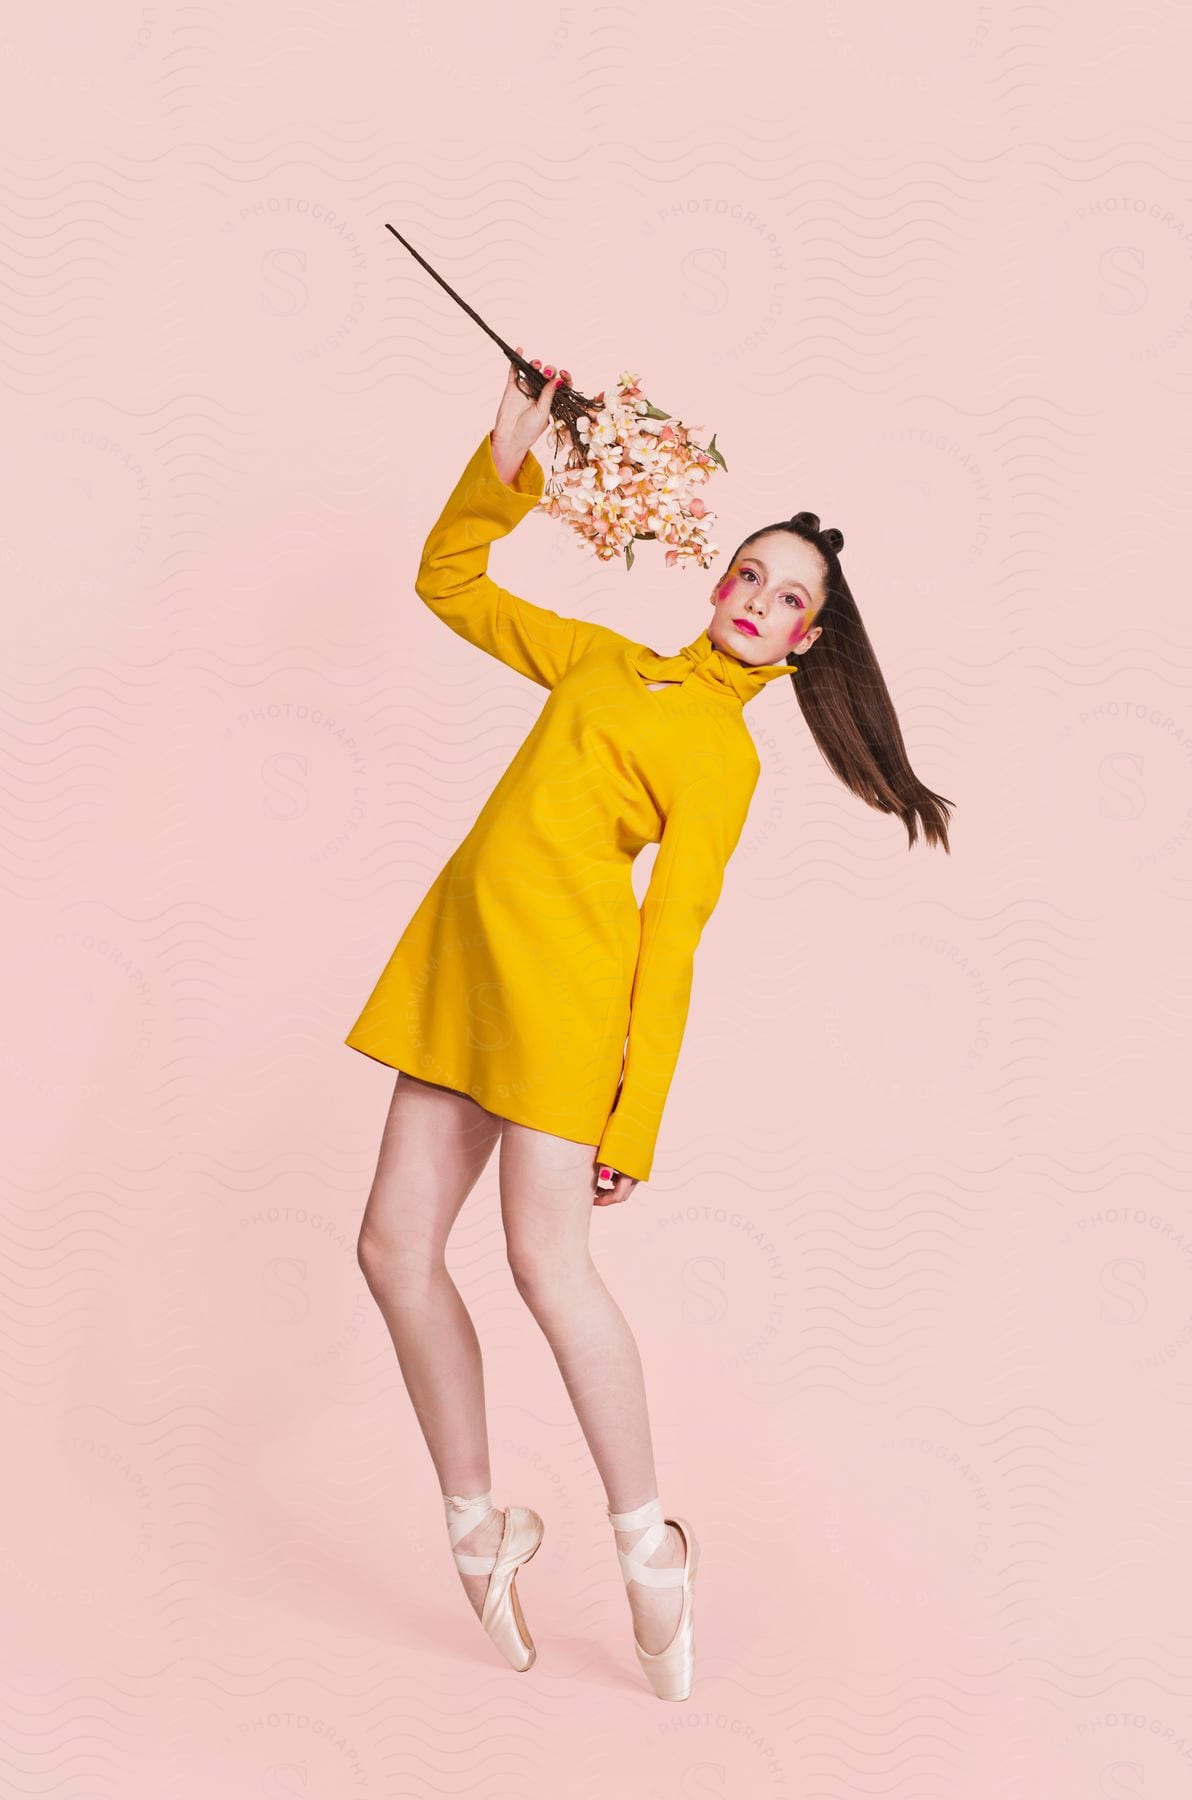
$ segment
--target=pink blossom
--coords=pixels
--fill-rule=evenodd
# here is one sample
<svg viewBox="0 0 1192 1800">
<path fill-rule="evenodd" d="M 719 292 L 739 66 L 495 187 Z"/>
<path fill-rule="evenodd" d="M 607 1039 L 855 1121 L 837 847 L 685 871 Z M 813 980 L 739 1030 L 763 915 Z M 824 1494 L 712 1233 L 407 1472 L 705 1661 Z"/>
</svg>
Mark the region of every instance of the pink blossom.
<svg viewBox="0 0 1192 1800">
<path fill-rule="evenodd" d="M 564 521 L 582 544 L 604 561 L 626 554 L 633 541 L 650 534 L 666 548 L 665 566 L 674 567 L 693 560 L 706 569 L 718 551 L 708 537 L 716 517 L 693 489 L 704 484 L 718 465 L 692 437 L 695 428 L 646 416 L 650 406 L 636 373 L 623 372 L 613 397 L 583 423 L 587 465 L 560 469 L 549 476 L 542 501 L 550 515 Z M 556 450 L 571 442 L 559 422 L 554 424 Z"/>
</svg>

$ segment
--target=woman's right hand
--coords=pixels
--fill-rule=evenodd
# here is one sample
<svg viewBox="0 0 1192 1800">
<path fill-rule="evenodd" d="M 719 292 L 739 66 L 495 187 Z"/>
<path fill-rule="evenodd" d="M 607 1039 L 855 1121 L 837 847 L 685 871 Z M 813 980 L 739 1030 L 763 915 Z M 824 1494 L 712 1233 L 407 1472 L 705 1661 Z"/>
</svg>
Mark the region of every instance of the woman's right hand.
<svg viewBox="0 0 1192 1800">
<path fill-rule="evenodd" d="M 528 452 L 550 423 L 553 396 L 561 382 L 570 384 L 569 372 L 550 364 L 543 372 L 547 378 L 537 399 L 530 397 L 521 386 L 522 372 L 510 361 L 497 416 L 491 435 L 494 462 L 503 480 L 511 485 Z M 536 369 L 543 367 L 539 358 L 530 359 Z M 517 345 L 517 354 L 523 356 L 522 346 Z"/>
<path fill-rule="evenodd" d="M 626 1201 L 638 1183 L 638 1179 L 610 1168 L 598 1159 L 595 1165 L 595 1192 L 594 1205 L 605 1205 L 621 1203 Z M 612 1178 L 612 1185 L 606 1187 L 601 1185 L 600 1177 L 606 1173 Z"/>
</svg>

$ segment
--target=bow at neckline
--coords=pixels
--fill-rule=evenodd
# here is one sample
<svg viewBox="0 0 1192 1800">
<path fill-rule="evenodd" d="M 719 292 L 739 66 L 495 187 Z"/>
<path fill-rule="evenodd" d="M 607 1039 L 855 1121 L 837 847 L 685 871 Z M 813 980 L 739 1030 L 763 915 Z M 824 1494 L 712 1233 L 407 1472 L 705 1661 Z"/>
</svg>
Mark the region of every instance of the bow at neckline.
<svg viewBox="0 0 1192 1800">
<path fill-rule="evenodd" d="M 744 664 L 714 645 L 705 630 L 673 656 L 663 656 L 641 645 L 635 661 L 637 668 L 647 681 L 685 681 L 690 677 L 695 677 L 718 691 L 737 698 L 742 704 L 752 698 L 769 682 L 792 673 L 798 665 L 784 660 L 774 664 L 756 666 Z"/>
</svg>

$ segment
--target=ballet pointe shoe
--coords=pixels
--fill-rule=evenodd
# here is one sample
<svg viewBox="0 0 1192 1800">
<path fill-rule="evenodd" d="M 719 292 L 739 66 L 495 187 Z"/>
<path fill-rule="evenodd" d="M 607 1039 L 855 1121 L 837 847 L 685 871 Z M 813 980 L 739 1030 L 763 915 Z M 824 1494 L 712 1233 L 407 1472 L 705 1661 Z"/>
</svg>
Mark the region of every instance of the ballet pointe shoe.
<svg viewBox="0 0 1192 1800">
<path fill-rule="evenodd" d="M 664 1518 L 658 1497 L 627 1513 L 607 1513 L 614 1530 L 631 1530 L 644 1526 L 649 1527 L 629 1551 L 617 1550 L 626 1585 L 632 1580 L 653 1587 L 683 1586 L 682 1612 L 672 1640 L 660 1652 L 646 1652 L 634 1636 L 638 1660 L 655 1694 L 662 1700 L 683 1701 L 689 1697 L 693 1686 L 695 1659 L 694 1618 L 694 1582 L 699 1562 L 699 1546 L 689 1522 L 682 1517 Z M 682 1567 L 650 1567 L 648 1559 L 665 1540 L 667 1524 L 677 1526 L 685 1542 L 685 1559 Z"/>
<path fill-rule="evenodd" d="M 452 1553 L 459 1571 L 465 1574 L 491 1574 L 480 1618 L 482 1625 L 506 1661 L 519 1673 L 530 1669 L 536 1658 L 536 1649 L 524 1617 L 516 1587 L 516 1572 L 536 1554 L 544 1535 L 544 1522 L 533 1509 L 514 1506 L 504 1509 L 504 1525 L 501 1543 L 495 1553 L 483 1555 L 459 1551 L 453 1547 L 494 1511 L 490 1491 L 474 1498 L 444 1494 Z"/>
</svg>

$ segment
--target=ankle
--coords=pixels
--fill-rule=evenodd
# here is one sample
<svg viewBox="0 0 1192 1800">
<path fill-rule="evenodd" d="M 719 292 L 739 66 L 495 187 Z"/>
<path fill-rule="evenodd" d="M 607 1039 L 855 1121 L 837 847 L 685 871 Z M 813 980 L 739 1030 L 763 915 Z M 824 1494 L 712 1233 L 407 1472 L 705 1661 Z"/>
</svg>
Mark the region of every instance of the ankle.
<svg viewBox="0 0 1192 1800">
<path fill-rule="evenodd" d="M 442 1493 L 449 1540 L 453 1548 L 457 1549 L 468 1540 L 493 1516 L 492 1493 L 491 1488 L 470 1495 Z"/>
<path fill-rule="evenodd" d="M 673 1524 L 665 1522 L 663 1535 L 659 1537 L 653 1548 L 644 1558 L 648 1567 L 663 1567 L 674 1566 L 683 1562 L 685 1554 L 685 1540 L 681 1531 Z M 640 1547 L 649 1527 L 615 1532 L 617 1551 L 630 1553 Z"/>
<path fill-rule="evenodd" d="M 651 1524 L 664 1522 L 659 1496 L 654 1496 L 632 1508 L 620 1510 L 611 1507 L 607 1508 L 607 1516 L 618 1537 L 628 1532 L 638 1534 Z"/>
<path fill-rule="evenodd" d="M 638 1574 L 633 1571 L 644 1568 L 659 1569 L 683 1566 L 686 1556 L 686 1542 L 683 1532 L 664 1516 L 660 1501 L 656 1496 L 637 1507 L 621 1511 L 609 1507 L 608 1518 L 613 1527 L 616 1545 L 632 1600 L 636 1588 L 639 1593 L 643 1584 L 650 1585 L 644 1573 Z"/>
</svg>

